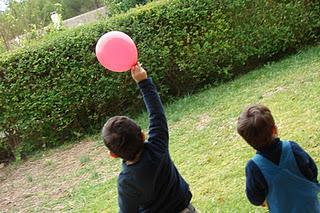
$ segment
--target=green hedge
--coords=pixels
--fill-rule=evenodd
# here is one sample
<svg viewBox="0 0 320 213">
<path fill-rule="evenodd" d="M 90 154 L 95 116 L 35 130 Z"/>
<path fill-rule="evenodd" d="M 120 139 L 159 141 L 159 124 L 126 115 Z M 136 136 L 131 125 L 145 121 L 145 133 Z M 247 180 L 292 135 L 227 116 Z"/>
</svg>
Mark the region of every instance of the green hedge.
<svg viewBox="0 0 320 213">
<path fill-rule="evenodd" d="M 128 10 L 137 6 L 138 5 L 143 5 L 149 2 L 154 1 L 152 0 L 104 0 L 104 3 L 105 5 L 108 9 L 108 15 L 111 16 L 121 13 L 127 12 Z"/>
<path fill-rule="evenodd" d="M 193 92 L 207 84 L 227 79 L 235 75 L 245 66 L 264 60 L 289 49 L 295 49 L 319 36 L 319 2 L 292 0 L 261 0 L 257 1 L 245 0 L 169 0 L 154 2 L 114 17 L 105 22 L 77 28 L 48 39 L 40 43 L 6 55 L 2 55 L 0 59 L 0 131 L 6 133 L 6 137 L 2 140 L 0 147 L 10 150 L 15 150 L 16 154 L 27 153 L 40 148 L 58 145 L 71 138 L 79 136 L 91 130 L 98 130 L 108 117 L 118 113 L 138 112 L 142 107 L 136 87 L 128 73 L 118 73 L 106 72 L 97 62 L 94 52 L 96 42 L 103 33 L 113 30 L 120 30 L 130 35 L 138 45 L 139 59 L 157 84 L 163 98 L 178 96 Z"/>
</svg>

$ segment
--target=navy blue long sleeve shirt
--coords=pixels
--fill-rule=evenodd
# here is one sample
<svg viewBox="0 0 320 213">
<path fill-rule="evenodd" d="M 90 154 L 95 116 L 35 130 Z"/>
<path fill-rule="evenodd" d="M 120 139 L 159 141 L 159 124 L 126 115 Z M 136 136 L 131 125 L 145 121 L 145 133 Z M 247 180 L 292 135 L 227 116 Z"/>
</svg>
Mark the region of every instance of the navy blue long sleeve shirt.
<svg viewBox="0 0 320 213">
<path fill-rule="evenodd" d="M 262 205 L 266 198 L 268 194 L 268 186 L 266 181 L 259 167 L 255 164 L 253 160 L 249 160 L 246 166 L 245 173 L 246 171 L 246 194 L 250 202 L 255 205 Z M 317 167 L 314 161 L 296 142 L 290 141 L 290 144 L 298 167 L 303 176 L 309 180 L 318 183 L 317 178 L 318 172 Z M 279 165 L 281 154 L 282 149 L 281 142 L 279 138 L 275 139 L 275 143 L 268 147 L 262 150 L 257 151 L 257 154 L 259 154 L 266 158 L 275 164 Z"/>
<path fill-rule="evenodd" d="M 162 104 L 155 87 L 150 78 L 140 81 L 138 85 L 142 94 L 147 109 L 149 120 L 149 127 L 148 138 L 144 145 L 144 149 L 140 157 L 139 161 L 131 165 L 127 165 L 124 161 L 122 164 L 122 170 L 118 178 L 118 193 L 119 213 L 125 213 L 150 212 L 154 213 L 158 212 L 177 213 L 187 207 L 190 202 L 192 195 L 186 182 L 179 173 L 170 157 L 168 146 L 169 138 L 167 122 Z"/>
</svg>

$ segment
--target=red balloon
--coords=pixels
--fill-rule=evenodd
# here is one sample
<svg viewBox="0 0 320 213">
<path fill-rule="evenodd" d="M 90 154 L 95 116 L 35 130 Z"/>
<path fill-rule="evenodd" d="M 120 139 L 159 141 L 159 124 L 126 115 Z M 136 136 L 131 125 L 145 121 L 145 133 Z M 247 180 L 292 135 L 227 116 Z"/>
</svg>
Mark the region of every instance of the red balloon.
<svg viewBox="0 0 320 213">
<path fill-rule="evenodd" d="M 116 72 L 122 72 L 130 70 L 132 66 L 136 65 L 138 60 L 138 52 L 135 44 L 133 40 L 126 34 L 122 32 L 116 31 L 112 31 L 103 35 L 98 41 L 96 47 L 96 56 L 101 65 L 110 70 Z"/>
</svg>

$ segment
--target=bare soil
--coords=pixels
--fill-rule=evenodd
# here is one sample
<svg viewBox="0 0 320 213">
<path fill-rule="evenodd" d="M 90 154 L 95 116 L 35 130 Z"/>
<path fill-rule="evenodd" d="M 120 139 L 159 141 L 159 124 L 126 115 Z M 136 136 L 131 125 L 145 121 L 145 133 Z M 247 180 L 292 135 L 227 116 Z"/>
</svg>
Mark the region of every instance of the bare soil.
<svg viewBox="0 0 320 213">
<path fill-rule="evenodd" d="M 104 181 L 115 176 L 118 169 L 110 169 L 110 164 L 107 151 L 104 146 L 93 141 L 83 141 L 64 150 L 58 149 L 44 155 L 39 159 L 26 161 L 17 165 L 10 165 L 6 167 L 0 168 L 0 212 L 26 212 L 35 211 L 49 200 L 57 199 L 66 196 L 82 181 L 90 178 L 93 174 L 99 177 L 96 181 Z M 64 208 L 58 206 L 47 211 L 59 212 L 59 208 Z"/>
</svg>

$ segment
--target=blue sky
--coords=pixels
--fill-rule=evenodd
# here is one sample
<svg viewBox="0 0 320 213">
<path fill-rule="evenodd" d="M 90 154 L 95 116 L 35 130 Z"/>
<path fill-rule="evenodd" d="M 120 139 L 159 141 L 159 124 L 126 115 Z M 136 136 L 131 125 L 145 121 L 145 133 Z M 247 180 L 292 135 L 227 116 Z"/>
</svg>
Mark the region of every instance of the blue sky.
<svg viewBox="0 0 320 213">
<path fill-rule="evenodd" d="M 0 11 L 4 11 L 6 7 L 5 2 L 4 4 L 4 0 L 0 0 Z"/>
</svg>

